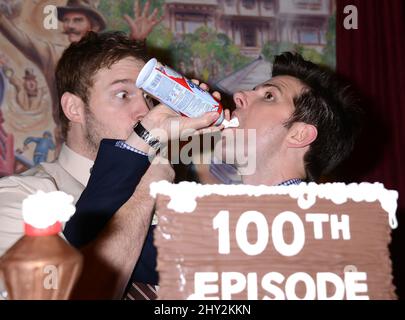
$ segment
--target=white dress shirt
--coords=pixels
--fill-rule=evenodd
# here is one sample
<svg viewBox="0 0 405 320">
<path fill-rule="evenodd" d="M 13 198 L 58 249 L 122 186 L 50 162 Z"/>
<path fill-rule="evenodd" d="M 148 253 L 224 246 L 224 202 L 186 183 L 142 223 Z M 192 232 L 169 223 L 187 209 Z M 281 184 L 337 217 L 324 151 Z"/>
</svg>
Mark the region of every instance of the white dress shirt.
<svg viewBox="0 0 405 320">
<path fill-rule="evenodd" d="M 2 256 L 20 237 L 24 235 L 24 224 L 22 216 L 22 202 L 26 197 L 35 193 L 39 190 L 46 192 L 57 191 L 62 191 L 73 196 L 76 202 L 87 184 L 90 174 L 90 170 L 93 165 L 93 161 L 80 155 L 73 151 L 64 144 L 58 159 L 51 163 L 43 163 L 18 175 L 8 176 L 0 179 L 0 256 Z"/>
</svg>

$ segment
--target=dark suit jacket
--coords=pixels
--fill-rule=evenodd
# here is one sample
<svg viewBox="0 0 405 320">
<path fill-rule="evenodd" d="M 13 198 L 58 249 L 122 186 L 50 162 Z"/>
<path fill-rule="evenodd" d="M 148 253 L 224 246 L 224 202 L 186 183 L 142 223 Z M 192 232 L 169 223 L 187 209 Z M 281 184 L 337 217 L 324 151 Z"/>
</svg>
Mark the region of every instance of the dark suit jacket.
<svg viewBox="0 0 405 320">
<path fill-rule="evenodd" d="M 104 227 L 116 212 L 130 197 L 150 164 L 148 157 L 129 150 L 119 148 L 114 145 L 118 140 L 104 139 L 101 143 L 87 186 L 81 195 L 76 205 L 76 212 L 67 223 L 63 232 L 67 240 L 75 247 L 80 248 L 93 240 Z M 145 283 L 154 284 L 158 284 L 158 276 L 156 270 L 156 249 L 153 243 L 153 232 L 154 228 L 152 225 L 149 230 L 139 259 L 132 275 L 132 280 Z"/>
</svg>

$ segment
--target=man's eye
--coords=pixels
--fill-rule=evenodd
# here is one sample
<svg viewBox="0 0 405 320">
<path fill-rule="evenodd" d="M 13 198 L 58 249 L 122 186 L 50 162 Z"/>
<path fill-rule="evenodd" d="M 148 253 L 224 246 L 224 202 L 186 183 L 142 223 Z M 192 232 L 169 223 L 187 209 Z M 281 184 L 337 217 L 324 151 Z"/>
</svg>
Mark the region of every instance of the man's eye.
<svg viewBox="0 0 405 320">
<path fill-rule="evenodd" d="M 264 97 L 265 97 L 266 100 L 273 100 L 274 98 L 273 94 L 270 92 L 266 92 Z"/>
<path fill-rule="evenodd" d="M 121 99 L 126 99 L 128 96 L 128 92 L 124 91 L 122 91 L 118 93 L 117 92 L 116 96 Z"/>
</svg>

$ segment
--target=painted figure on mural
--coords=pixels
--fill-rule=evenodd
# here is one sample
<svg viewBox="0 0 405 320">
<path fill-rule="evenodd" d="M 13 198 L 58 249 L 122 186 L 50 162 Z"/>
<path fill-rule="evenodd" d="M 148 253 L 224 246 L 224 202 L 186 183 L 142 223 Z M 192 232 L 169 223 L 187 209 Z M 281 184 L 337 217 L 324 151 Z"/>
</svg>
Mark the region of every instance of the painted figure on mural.
<svg viewBox="0 0 405 320">
<path fill-rule="evenodd" d="M 36 165 L 42 162 L 46 162 L 48 156 L 49 150 L 54 150 L 56 146 L 55 145 L 53 141 L 51 132 L 47 131 L 44 131 L 42 137 L 27 137 L 24 142 L 23 152 L 24 151 L 25 151 L 30 143 L 35 143 L 36 145 L 34 150 L 33 159 L 34 165 Z"/>
<path fill-rule="evenodd" d="M 2 60 L 0 55 L 0 67 L 2 67 L 4 73 L 9 82 L 15 89 L 15 100 L 19 106 L 23 111 L 32 111 L 39 110 L 44 103 L 43 99 L 47 92 L 47 88 L 43 87 L 39 88 L 37 78 L 32 68 L 26 68 L 24 76 L 20 78 L 15 75 L 14 69 L 4 64 L 2 66 Z"/>
<path fill-rule="evenodd" d="M 49 110 L 49 100 L 44 98 L 47 94 L 48 90 L 46 86 L 40 86 L 33 68 L 25 68 L 23 74 L 25 75 L 18 76 L 16 70 L 10 66 L 9 60 L 3 52 L 0 52 L 0 69 L 2 76 L 3 97 L 5 96 L 3 108 L 2 119 L 3 124 L 1 129 L 2 133 L 0 140 L 3 158 L 1 176 L 7 175 L 23 171 L 33 166 L 34 162 L 29 159 L 33 156 L 22 154 L 29 148 L 14 150 L 13 146 L 22 142 L 17 138 L 25 137 L 35 130 L 43 130 L 45 125 L 49 122 L 49 113 L 45 111 Z M 20 135 L 11 135 L 10 132 L 17 133 L 17 130 Z M 13 137 L 13 143 L 9 140 Z"/>
</svg>

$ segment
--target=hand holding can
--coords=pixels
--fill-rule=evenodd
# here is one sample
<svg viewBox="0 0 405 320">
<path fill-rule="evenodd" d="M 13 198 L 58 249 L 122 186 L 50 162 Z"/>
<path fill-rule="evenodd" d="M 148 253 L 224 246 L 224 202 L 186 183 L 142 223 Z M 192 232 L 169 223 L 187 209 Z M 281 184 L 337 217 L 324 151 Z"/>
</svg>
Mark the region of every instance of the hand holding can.
<svg viewBox="0 0 405 320">
<path fill-rule="evenodd" d="M 220 102 L 215 99 L 212 95 L 202 89 L 191 81 L 170 68 L 161 64 L 154 57 L 144 65 L 136 81 L 136 86 L 149 94 L 162 103 L 166 105 L 179 114 L 191 118 L 199 117 L 205 113 L 214 111 L 219 113 L 219 117 L 214 125 L 219 125 L 225 120 L 223 108 Z"/>
</svg>

